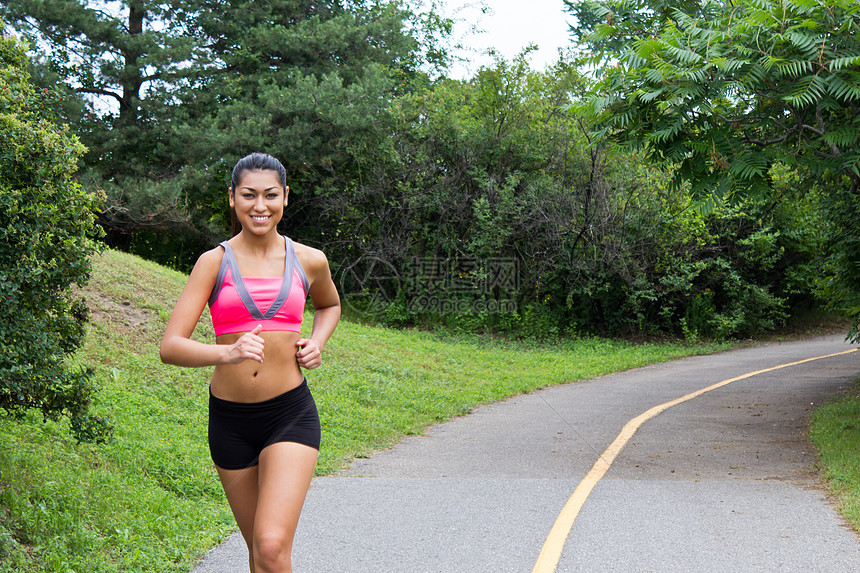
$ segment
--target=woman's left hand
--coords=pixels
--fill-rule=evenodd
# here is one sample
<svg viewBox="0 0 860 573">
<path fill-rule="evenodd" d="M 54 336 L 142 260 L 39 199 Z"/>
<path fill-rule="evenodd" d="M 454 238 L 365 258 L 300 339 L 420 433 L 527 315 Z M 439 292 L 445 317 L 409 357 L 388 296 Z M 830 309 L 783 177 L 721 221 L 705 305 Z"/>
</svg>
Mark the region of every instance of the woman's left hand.
<svg viewBox="0 0 860 573">
<path fill-rule="evenodd" d="M 299 339 L 296 343 L 298 350 L 296 354 L 297 362 L 300 367 L 307 369 L 313 369 L 319 367 L 321 364 L 321 351 L 317 343 L 310 339 Z"/>
</svg>

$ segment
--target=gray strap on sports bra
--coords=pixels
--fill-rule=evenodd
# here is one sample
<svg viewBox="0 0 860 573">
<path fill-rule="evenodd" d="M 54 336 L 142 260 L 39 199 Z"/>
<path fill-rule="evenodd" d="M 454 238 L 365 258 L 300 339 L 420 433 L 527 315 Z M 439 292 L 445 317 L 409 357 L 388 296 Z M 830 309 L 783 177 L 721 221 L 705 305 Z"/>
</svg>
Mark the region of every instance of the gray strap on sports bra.
<svg viewBox="0 0 860 573">
<path fill-rule="evenodd" d="M 209 300 L 210 306 L 216 299 L 223 285 L 223 281 L 226 269 L 230 269 L 237 292 L 244 305 L 252 317 L 257 320 L 271 319 L 284 304 L 290 293 L 292 282 L 292 273 L 294 268 L 298 271 L 306 294 L 308 289 L 308 280 L 303 268 L 296 258 L 293 243 L 288 237 L 284 237 L 286 250 L 284 274 L 281 288 L 277 297 L 265 314 L 262 313 L 248 291 L 240 273 L 235 255 L 229 244 L 225 241 L 219 244 L 225 249 L 215 286 Z"/>
</svg>

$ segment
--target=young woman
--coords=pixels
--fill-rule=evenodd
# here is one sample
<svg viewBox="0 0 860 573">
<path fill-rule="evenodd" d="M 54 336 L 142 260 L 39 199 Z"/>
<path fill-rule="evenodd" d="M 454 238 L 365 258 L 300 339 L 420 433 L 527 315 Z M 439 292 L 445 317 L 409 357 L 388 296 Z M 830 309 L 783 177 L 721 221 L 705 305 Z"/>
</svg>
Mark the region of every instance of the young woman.
<svg viewBox="0 0 860 573">
<path fill-rule="evenodd" d="M 251 573 L 291 572 L 291 549 L 300 513 L 315 468 L 320 440 L 320 420 L 301 368 L 312 369 L 321 365 L 321 353 L 340 319 L 340 302 L 323 252 L 294 242 L 276 232 L 289 198 L 285 169 L 272 156 L 256 153 L 239 160 L 233 171 L 228 201 L 242 230 L 231 239 L 200 256 L 170 317 L 161 345 L 161 358 L 165 363 L 190 367 L 215 366 L 210 385 L 209 428 L 210 451 L 230 506 L 249 549 Z M 192 331 L 208 303 L 216 336 L 215 345 L 191 340 Z M 311 298 L 315 310 L 310 338 L 300 338 L 300 325 L 307 295 Z"/>
</svg>

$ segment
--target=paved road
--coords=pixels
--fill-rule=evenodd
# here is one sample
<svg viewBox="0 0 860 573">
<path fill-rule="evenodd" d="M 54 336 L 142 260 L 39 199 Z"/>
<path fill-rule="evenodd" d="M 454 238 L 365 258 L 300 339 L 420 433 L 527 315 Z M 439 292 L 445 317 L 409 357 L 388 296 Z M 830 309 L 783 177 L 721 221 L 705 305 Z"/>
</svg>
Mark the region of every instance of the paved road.
<svg viewBox="0 0 860 573">
<path fill-rule="evenodd" d="M 584 477 L 627 422 L 650 408 L 730 378 L 782 364 L 852 349 L 840 336 L 733 351 L 713 356 L 691 358 L 548 389 L 477 409 L 471 415 L 431 428 L 425 436 L 408 438 L 391 450 L 357 461 L 338 477 L 315 478 L 306 503 L 294 549 L 294 570 L 301 573 L 445 573 L 530 572 L 560 511 Z M 860 351 L 769 372 L 732 383 L 675 406 L 643 424 L 591 492 L 570 531 L 556 568 L 557 572 L 860 572 L 860 543 L 826 499 L 813 472 L 815 454 L 803 434 L 812 408 L 851 384 L 860 372 Z M 245 571 L 246 553 L 238 533 L 210 554 L 192 573 Z"/>
</svg>

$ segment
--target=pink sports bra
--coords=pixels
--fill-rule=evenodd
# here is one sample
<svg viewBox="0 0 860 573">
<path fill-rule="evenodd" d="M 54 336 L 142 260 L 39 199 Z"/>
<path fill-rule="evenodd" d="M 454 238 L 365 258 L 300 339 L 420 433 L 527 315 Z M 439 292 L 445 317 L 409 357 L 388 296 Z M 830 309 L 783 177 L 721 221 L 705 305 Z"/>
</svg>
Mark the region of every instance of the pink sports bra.
<svg viewBox="0 0 860 573">
<path fill-rule="evenodd" d="M 263 325 L 262 331 L 288 331 L 299 332 L 309 285 L 305 272 L 295 255 L 293 242 L 284 236 L 286 248 L 284 277 L 241 277 L 234 251 L 226 241 L 219 244 L 225 249 L 214 288 L 209 299 L 210 312 L 216 336 L 224 334 L 249 332 L 259 324 Z M 260 308 L 267 308 L 264 314 Z"/>
</svg>

